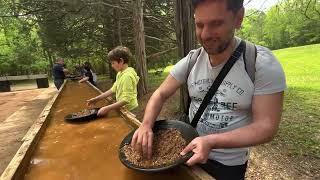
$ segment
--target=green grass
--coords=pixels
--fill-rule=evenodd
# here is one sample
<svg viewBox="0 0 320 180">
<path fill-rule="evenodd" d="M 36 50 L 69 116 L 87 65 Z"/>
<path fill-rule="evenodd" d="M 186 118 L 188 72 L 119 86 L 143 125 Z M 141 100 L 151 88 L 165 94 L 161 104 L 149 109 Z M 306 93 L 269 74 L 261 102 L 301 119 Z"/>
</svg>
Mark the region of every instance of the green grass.
<svg viewBox="0 0 320 180">
<path fill-rule="evenodd" d="M 283 143 L 289 146 L 293 153 L 320 157 L 320 81 L 320 44 L 312 45 L 290 48 L 274 51 L 274 53 L 283 66 L 286 76 L 288 88 L 286 92 L 285 98 L 283 118 L 281 124 L 279 132 L 276 139 L 279 143 Z"/>
<path fill-rule="evenodd" d="M 160 85 L 164 80 L 167 76 L 168 74 L 168 72 L 164 72 L 164 70 L 161 74 L 157 74 L 154 72 L 148 73 L 148 89 L 153 90 L 154 90 L 158 87 L 160 86 Z"/>
<path fill-rule="evenodd" d="M 148 70 L 148 88 L 150 89 L 154 89 L 158 87 L 167 76 L 172 68 L 173 68 L 173 65 L 163 68 L 153 69 Z"/>
<path fill-rule="evenodd" d="M 298 47 L 279 50 L 273 52 L 280 61 L 284 68 L 287 78 L 287 82 L 289 86 L 300 87 L 311 87 L 316 89 L 320 88 L 320 44 L 316 44 L 318 45 L 313 45 Z"/>
</svg>

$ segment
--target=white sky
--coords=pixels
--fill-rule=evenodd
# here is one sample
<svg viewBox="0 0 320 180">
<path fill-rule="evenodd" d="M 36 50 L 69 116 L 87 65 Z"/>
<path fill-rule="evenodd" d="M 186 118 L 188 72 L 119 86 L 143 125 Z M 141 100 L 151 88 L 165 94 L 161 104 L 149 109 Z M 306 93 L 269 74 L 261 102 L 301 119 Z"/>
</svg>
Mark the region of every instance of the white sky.
<svg viewBox="0 0 320 180">
<path fill-rule="evenodd" d="M 245 8 L 250 9 L 254 8 L 257 9 L 262 10 L 266 10 L 272 6 L 278 3 L 281 0 L 244 0 L 244 2 Z"/>
</svg>

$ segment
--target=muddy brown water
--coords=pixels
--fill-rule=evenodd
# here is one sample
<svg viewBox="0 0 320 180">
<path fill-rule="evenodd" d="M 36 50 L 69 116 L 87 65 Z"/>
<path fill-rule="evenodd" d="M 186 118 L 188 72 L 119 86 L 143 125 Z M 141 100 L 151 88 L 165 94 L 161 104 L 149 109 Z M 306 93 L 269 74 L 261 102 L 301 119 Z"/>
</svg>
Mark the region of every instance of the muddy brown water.
<svg viewBox="0 0 320 180">
<path fill-rule="evenodd" d="M 64 116 L 70 113 L 79 111 L 86 107 L 86 100 L 99 94 L 86 84 L 80 84 L 76 82 L 68 82 L 58 98 L 56 103 L 52 108 L 49 117 L 50 123 L 37 146 L 27 171 L 24 177 L 27 180 L 81 180 L 99 180 L 103 179 L 118 180 L 148 180 L 146 179 L 161 180 L 191 179 L 183 169 L 177 168 L 165 172 L 148 174 L 139 172 L 129 169 L 122 165 L 118 157 L 118 149 L 122 140 L 132 129 L 120 115 L 115 111 L 110 113 L 105 117 L 90 122 L 79 124 L 71 124 L 64 121 Z M 96 106 L 102 106 L 102 103 Z"/>
</svg>

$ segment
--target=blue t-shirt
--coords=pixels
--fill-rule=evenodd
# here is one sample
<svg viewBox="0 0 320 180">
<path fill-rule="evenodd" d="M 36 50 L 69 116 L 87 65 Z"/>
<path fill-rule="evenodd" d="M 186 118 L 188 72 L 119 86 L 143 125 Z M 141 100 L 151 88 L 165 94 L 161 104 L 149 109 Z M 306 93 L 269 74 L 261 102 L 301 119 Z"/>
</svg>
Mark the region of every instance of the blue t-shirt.
<svg viewBox="0 0 320 180">
<path fill-rule="evenodd" d="M 63 71 L 64 67 L 62 64 L 55 63 L 53 67 L 53 75 L 54 79 L 65 79 L 65 75 Z"/>
</svg>

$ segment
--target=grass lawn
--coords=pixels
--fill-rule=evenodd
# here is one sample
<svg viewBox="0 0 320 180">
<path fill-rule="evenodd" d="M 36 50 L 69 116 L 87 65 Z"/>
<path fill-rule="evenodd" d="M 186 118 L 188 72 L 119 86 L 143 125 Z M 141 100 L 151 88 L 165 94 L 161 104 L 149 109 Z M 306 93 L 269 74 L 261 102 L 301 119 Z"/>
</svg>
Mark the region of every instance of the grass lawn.
<svg viewBox="0 0 320 180">
<path fill-rule="evenodd" d="M 283 118 L 279 133 L 276 139 L 276 142 L 288 145 L 292 152 L 301 155 L 308 155 L 318 157 L 320 157 L 320 81 L 320 44 L 312 45 L 285 49 L 274 51 L 275 54 L 283 66 L 286 75 L 288 90 L 286 91 Z"/>
</svg>

